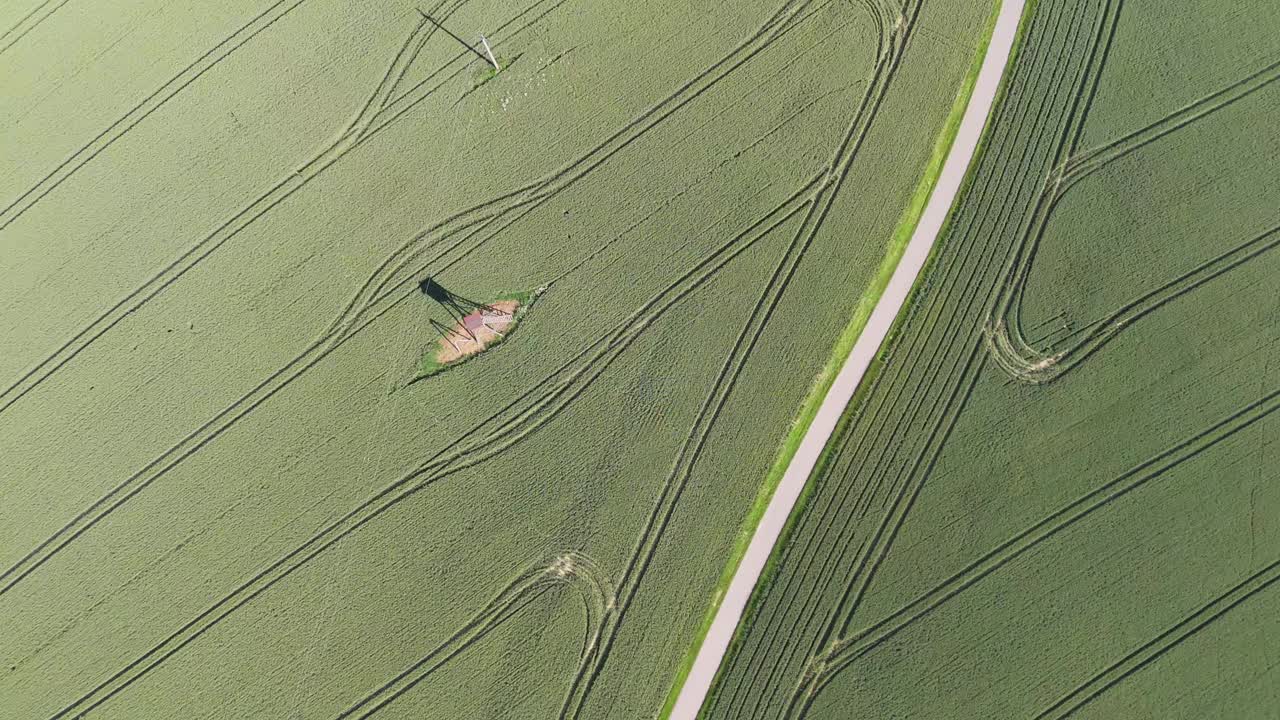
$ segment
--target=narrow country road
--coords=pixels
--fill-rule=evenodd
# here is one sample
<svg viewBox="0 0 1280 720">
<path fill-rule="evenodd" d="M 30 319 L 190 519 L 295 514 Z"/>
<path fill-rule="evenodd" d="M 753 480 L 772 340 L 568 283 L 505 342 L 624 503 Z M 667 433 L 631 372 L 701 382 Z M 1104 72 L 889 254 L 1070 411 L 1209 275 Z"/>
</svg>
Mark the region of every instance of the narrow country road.
<svg viewBox="0 0 1280 720">
<path fill-rule="evenodd" d="M 903 255 L 876 307 L 826 396 L 786 470 L 761 519 L 701 645 L 671 713 L 670 720 L 693 720 L 699 712 L 740 620 L 750 596 L 799 495 L 852 396 L 892 326 L 939 235 L 979 143 L 1009 59 L 1026 0 L 1003 0 L 994 30 L 973 91 L 954 142 L 929 201 Z"/>
</svg>

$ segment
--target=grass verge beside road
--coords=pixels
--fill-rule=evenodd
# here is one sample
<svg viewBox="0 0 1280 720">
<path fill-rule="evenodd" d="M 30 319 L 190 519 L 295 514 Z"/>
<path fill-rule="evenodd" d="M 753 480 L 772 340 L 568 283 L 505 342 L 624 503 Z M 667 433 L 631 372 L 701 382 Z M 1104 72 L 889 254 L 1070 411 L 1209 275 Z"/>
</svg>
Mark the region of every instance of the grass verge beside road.
<svg viewBox="0 0 1280 720">
<path fill-rule="evenodd" d="M 755 530 L 784 474 L 836 377 L 850 353 L 889 282 L 918 224 L 936 185 L 956 137 L 986 55 L 1000 10 L 998 3 L 987 21 L 978 50 L 958 92 L 923 175 L 888 244 L 885 256 L 870 284 L 859 300 L 851 319 L 838 338 L 830 358 L 815 379 L 788 434 L 784 440 L 746 519 L 736 536 L 729 560 L 719 578 L 713 598 L 703 618 L 694 641 L 682 661 L 658 717 L 668 718 L 724 596 L 744 556 Z M 1025 8 L 1008 62 L 1013 63 L 1020 47 L 1027 20 L 1034 12 L 1035 0 L 1030 0 Z M 857 408 L 864 388 L 874 379 L 883 359 L 879 355 L 864 378 L 848 408 Z M 921 278 L 925 277 L 933 260 L 932 252 L 898 318 L 909 312 Z M 767 586 L 773 573 L 774 557 L 771 556 L 756 587 Z M 792 518 L 805 506 L 809 492 L 807 485 L 791 514 Z M 985 143 L 985 137 L 974 154 L 970 167 L 979 162 Z M 741 624 L 725 657 L 731 656 L 743 628 Z M 1005 93 L 1003 80 L 992 109 L 999 105 Z M 883 347 L 891 347 L 896 331 L 896 326 L 885 339 Z M 789 522 L 775 548 L 785 543 L 791 527 Z M 838 436 L 851 414 L 847 412 L 832 437 Z M 825 450 L 814 470 L 815 475 L 826 461 Z M 967 176 L 957 198 L 967 191 L 969 180 Z M 744 616 L 748 618 L 755 593 Z M 716 692 L 714 683 L 708 699 Z M 945 224 L 938 237 L 945 236 Z"/>
</svg>

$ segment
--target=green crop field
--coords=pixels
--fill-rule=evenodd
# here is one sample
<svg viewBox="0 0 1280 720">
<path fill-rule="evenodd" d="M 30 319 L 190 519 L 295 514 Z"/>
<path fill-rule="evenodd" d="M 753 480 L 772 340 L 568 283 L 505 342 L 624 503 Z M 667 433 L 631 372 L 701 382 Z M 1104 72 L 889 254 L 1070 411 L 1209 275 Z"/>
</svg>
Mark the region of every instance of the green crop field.
<svg viewBox="0 0 1280 720">
<path fill-rule="evenodd" d="M 736 3 L 443 0 L 25 1 L 0 3 L 0 718 L 638 718 L 658 715 L 698 634 L 780 451 L 841 334 L 874 299 L 913 222 L 911 212 L 994 9 L 987 0 L 766 0 Z M 462 309 L 532 296 L 512 336 L 440 372 L 431 357 Z M 484 32 L 503 66 L 496 72 L 421 14 L 474 41 Z M 448 292 L 446 302 L 428 296 L 428 277 Z"/>
<path fill-rule="evenodd" d="M 703 714 L 705 718 L 1280 718 L 1280 383 L 1280 132 L 1280 5 L 1263 0 L 1041 0 L 1028 6 L 1017 51 L 981 151 L 910 307 L 826 451 L 750 605 Z"/>
</svg>

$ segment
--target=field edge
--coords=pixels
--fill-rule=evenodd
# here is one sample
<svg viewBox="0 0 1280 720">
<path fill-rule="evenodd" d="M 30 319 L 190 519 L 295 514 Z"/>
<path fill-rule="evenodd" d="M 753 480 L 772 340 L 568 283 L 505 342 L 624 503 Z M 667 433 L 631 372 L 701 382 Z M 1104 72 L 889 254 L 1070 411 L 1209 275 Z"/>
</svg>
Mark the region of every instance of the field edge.
<svg viewBox="0 0 1280 720">
<path fill-rule="evenodd" d="M 841 333 L 827 362 L 814 380 L 736 537 L 731 552 L 694 639 L 681 662 L 663 705 L 657 716 L 661 720 L 669 720 L 671 712 L 731 582 L 745 554 L 755 530 L 828 391 L 857 341 L 898 265 L 931 197 L 956 137 L 988 50 L 1003 1 L 999 0 L 988 18 L 973 61 L 961 84 L 923 175 L 889 241 L 881 264 L 867 289 L 860 298 L 850 321 Z M 727 651 L 726 659 L 733 654 L 754 603 L 756 592 L 771 580 L 777 549 L 785 544 L 793 519 L 804 507 L 810 487 L 806 480 L 806 486 L 791 513 L 788 522 L 763 571 Z M 1037 0 L 1029 0 L 1024 10 L 1008 63 L 1015 61 L 1027 20 L 1033 13 Z M 863 388 L 875 379 L 880 361 L 879 356 L 862 380 L 848 409 L 856 408 Z M 910 311 L 913 301 L 911 296 L 904 305 L 882 347 L 889 347 L 893 342 L 899 320 Z M 934 255 L 932 250 L 925 267 L 915 281 L 912 296 L 929 269 Z M 986 131 L 968 167 L 974 167 L 982 155 Z M 1006 91 L 1003 78 L 990 114 L 1000 104 Z M 947 215 L 968 188 L 970 174 L 966 171 L 966 178 Z M 719 672 L 706 699 L 714 697 L 719 678 Z M 825 458 L 820 458 L 809 478 L 817 474 Z M 950 222 L 949 217 L 938 237 L 944 236 Z M 846 412 L 840 424 L 844 425 L 850 413 Z"/>
</svg>

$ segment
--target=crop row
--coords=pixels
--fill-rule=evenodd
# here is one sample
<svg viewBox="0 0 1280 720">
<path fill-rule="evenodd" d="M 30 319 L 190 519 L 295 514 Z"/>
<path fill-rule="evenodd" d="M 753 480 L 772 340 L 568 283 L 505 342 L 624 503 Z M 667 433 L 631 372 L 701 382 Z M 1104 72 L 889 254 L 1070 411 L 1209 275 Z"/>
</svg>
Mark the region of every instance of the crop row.
<svg viewBox="0 0 1280 720">
<path fill-rule="evenodd" d="M 1084 3 L 1040 2 L 1027 22 L 1023 43 L 993 118 L 983 152 L 911 311 L 903 320 L 885 364 L 846 419 L 840 435 L 829 446 L 778 554 L 773 575 L 762 582 L 732 655 L 723 667 L 705 716 L 712 718 L 802 717 L 828 678 L 825 663 L 848 643 L 861 601 L 919 493 L 986 362 L 980 325 L 1000 286 L 999 269 L 1005 265 L 1018 231 L 1028 221 L 1044 179 L 1061 160 L 1064 138 L 1073 134 L 1072 109 L 1086 104 L 1092 68 L 1099 63 L 1116 11 L 1115 3 L 1098 0 Z"/>
<path fill-rule="evenodd" d="M 1112 162 L 1139 151 L 1247 97 L 1280 78 L 1280 63 L 1272 62 L 1148 125 L 1087 151 L 1079 146 L 1124 14 L 1124 0 L 1039 1 L 1024 20 L 1021 45 L 992 118 L 981 153 L 909 311 L 903 316 L 878 372 L 843 419 L 838 436 L 832 440 L 755 596 L 703 714 L 708 718 L 804 718 L 832 681 L 886 645 L 886 641 L 1056 534 L 1280 409 L 1277 392 L 1270 392 L 1144 460 L 1011 535 L 939 583 L 877 619 L 863 620 L 863 604 L 985 370 L 1001 370 L 1021 382 L 1048 384 L 1093 357 L 1119 333 L 1178 299 L 1270 252 L 1280 243 L 1280 228 L 1273 227 L 1174 276 L 1055 342 L 1049 351 L 1034 349 L 1019 322 L 1029 272 L 1057 204 L 1067 191 Z M 1169 647 L 1155 640 L 1068 694 L 1043 716 L 1062 717 Z M 1275 568 L 1269 567 L 1170 630 L 1170 636 L 1272 583 Z"/>
<path fill-rule="evenodd" d="M 162 637 L 143 654 L 105 676 L 53 716 L 74 717 L 93 710 L 125 690 L 311 561 L 426 487 L 504 453 L 549 423 L 579 397 L 653 324 L 763 238 L 785 226 L 794 227 L 724 361 L 638 535 L 627 563 L 615 574 L 591 567 L 587 593 L 592 632 L 564 699 L 562 717 L 576 717 L 595 682 L 689 478 L 744 367 L 826 217 L 875 118 L 901 56 L 909 26 L 884 15 L 878 61 L 827 164 L 785 200 L 684 269 L 667 286 L 585 347 L 567 351 L 565 361 L 554 371 L 518 393 L 515 399 L 241 582 L 201 612 Z M 105 532 L 102 521 L 211 443 L 377 320 L 416 294 L 419 279 L 446 271 L 535 210 L 585 178 L 784 36 L 815 16 L 823 5 L 812 0 L 790 0 L 727 54 L 560 169 L 437 222 L 388 255 L 354 292 L 326 330 L 292 359 L 76 515 L 1 575 L 0 598 L 91 532 Z M 236 233 L 284 199 L 421 98 L 397 88 L 432 29 L 418 23 L 353 123 L 324 151 L 195 246 L 178 261 L 108 311 L 57 354 L 7 391 L 8 404 L 27 394 L 92 341 L 157 294 Z M 395 699 L 565 577 L 578 577 L 558 561 L 534 566 L 484 607 L 455 635 L 348 709 L 346 716 L 367 716 Z"/>
</svg>

